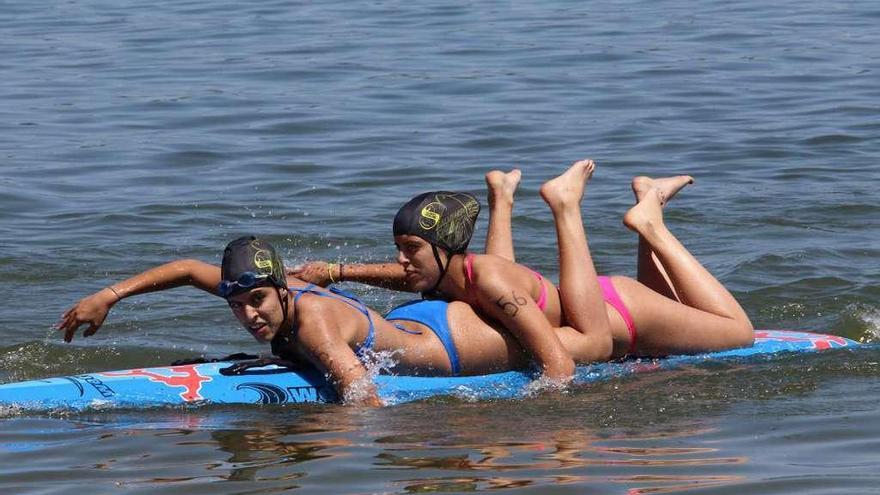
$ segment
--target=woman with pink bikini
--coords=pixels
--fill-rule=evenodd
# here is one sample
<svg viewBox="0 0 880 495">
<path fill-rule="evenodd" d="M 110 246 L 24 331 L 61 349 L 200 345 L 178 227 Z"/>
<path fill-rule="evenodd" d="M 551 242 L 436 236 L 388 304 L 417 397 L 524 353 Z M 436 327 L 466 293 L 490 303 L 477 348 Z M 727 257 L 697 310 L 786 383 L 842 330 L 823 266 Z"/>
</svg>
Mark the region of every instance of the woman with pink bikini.
<svg viewBox="0 0 880 495">
<path fill-rule="evenodd" d="M 292 271 L 295 276 L 317 283 L 346 280 L 423 293 L 423 297 L 467 302 L 481 315 L 496 321 L 513 335 L 546 377 L 565 379 L 573 374 L 575 363 L 585 363 L 629 356 L 658 356 L 679 353 L 693 353 L 747 346 L 754 342 L 751 321 L 734 298 L 665 227 L 661 207 L 692 179 L 686 175 L 656 180 L 639 176 L 631 183 L 638 203 L 624 215 L 623 223 L 640 236 L 638 280 L 622 276 L 598 277 L 593 264 L 581 215 L 581 203 L 586 185 L 596 168 L 591 159 L 574 163 L 565 173 L 541 186 L 540 192 L 555 218 L 561 277 L 558 288 L 531 269 L 515 263 L 510 223 L 514 192 L 519 181 L 519 170 L 506 174 L 496 171 L 488 173 L 490 220 L 486 254 L 479 255 L 465 252 L 479 206 L 470 194 L 435 192 L 418 195 L 401 208 L 394 220 L 395 243 L 398 249 L 398 264 L 339 265 L 316 262 Z"/>
</svg>

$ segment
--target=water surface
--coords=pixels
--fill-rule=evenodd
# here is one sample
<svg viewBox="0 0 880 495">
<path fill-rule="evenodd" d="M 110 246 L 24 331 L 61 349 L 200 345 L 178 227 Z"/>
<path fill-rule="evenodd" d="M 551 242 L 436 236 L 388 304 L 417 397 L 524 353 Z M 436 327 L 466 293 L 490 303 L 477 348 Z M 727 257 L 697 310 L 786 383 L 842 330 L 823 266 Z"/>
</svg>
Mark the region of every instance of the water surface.
<svg viewBox="0 0 880 495">
<path fill-rule="evenodd" d="M 667 1 L 500 3 L 408 2 L 110 2 L 78 0 L 36 4 L 13 0 L 0 5 L 0 276 L 5 304 L 0 310 L 0 382 L 161 363 L 196 354 L 263 350 L 238 328 L 222 302 L 185 289 L 123 301 L 97 336 L 65 345 L 50 328 L 59 313 L 81 297 L 148 267 L 183 256 L 218 263 L 223 244 L 238 235 L 257 232 L 277 244 L 290 264 L 309 259 L 390 260 L 390 219 L 399 204 L 420 191 L 443 188 L 484 194 L 483 173 L 493 168 L 523 168 L 513 226 L 519 260 L 556 279 L 552 218 L 537 194 L 539 185 L 578 158 L 592 157 L 599 165 L 583 210 L 599 272 L 634 275 L 636 239 L 619 222 L 632 200 L 628 182 L 635 175 L 693 174 L 697 180 L 667 208 L 668 223 L 681 240 L 734 292 L 758 327 L 823 331 L 875 343 L 880 325 L 880 209 L 877 205 L 880 143 L 877 7 L 874 3 Z M 209 408 L 36 415 L 5 411 L 0 426 L 0 491 L 11 493 L 66 493 L 86 482 L 98 492 L 160 493 L 386 493 L 503 491 L 521 493 L 866 493 L 877 487 L 877 351 L 869 350 L 692 369 L 637 377 L 512 402 L 469 402 L 451 398 L 368 411 L 340 406 Z M 380 310 L 406 298 L 377 289 L 351 287 Z M 486 223 L 482 218 L 474 244 L 482 245 Z"/>
</svg>

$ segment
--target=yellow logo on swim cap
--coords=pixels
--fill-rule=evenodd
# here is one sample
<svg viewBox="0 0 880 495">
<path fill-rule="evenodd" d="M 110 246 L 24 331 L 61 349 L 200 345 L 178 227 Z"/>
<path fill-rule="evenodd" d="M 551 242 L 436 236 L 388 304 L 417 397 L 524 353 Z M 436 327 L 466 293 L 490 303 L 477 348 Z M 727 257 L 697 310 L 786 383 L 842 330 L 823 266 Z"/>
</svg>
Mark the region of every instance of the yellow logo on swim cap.
<svg viewBox="0 0 880 495">
<path fill-rule="evenodd" d="M 254 255 L 254 263 L 257 268 L 259 268 L 262 273 L 273 273 L 274 271 L 273 260 L 272 262 L 271 255 L 266 251 L 261 249 L 256 251 Z"/>
<path fill-rule="evenodd" d="M 419 220 L 419 226 L 425 230 L 430 230 L 436 227 L 441 222 L 441 214 L 433 209 L 442 208 L 442 204 L 438 202 L 432 202 L 422 208 L 420 213 L 421 217 Z"/>
</svg>

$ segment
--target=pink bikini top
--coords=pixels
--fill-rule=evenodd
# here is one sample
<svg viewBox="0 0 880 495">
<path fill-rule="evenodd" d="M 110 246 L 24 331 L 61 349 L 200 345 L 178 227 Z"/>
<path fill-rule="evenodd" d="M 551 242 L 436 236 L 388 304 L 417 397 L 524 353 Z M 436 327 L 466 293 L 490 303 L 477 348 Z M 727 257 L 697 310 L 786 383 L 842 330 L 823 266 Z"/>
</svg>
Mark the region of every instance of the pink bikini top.
<svg viewBox="0 0 880 495">
<path fill-rule="evenodd" d="M 540 284 L 540 295 L 536 302 L 539 309 L 543 311 L 545 309 L 547 302 L 547 289 L 543 281 L 543 277 L 538 272 L 531 270 L 536 277 Z M 467 253 L 465 261 L 465 272 L 467 280 L 470 283 L 469 290 L 473 283 L 473 262 L 475 255 L 472 253 Z"/>
<path fill-rule="evenodd" d="M 599 276 L 598 281 L 603 294 L 604 301 L 609 304 L 620 314 L 626 325 L 630 338 L 630 345 L 627 353 L 632 356 L 637 356 L 637 342 L 638 338 L 634 320 L 629 311 L 620 297 L 610 278 L 606 276 Z M 541 290 L 540 295 L 536 303 L 540 310 L 544 311 L 547 301 L 547 291 L 546 286 L 543 282 L 543 278 L 539 273 L 532 270 L 532 271 L 541 284 Z M 475 256 L 473 253 L 467 253 L 465 263 L 465 271 L 468 283 L 473 285 L 473 260 Z"/>
</svg>

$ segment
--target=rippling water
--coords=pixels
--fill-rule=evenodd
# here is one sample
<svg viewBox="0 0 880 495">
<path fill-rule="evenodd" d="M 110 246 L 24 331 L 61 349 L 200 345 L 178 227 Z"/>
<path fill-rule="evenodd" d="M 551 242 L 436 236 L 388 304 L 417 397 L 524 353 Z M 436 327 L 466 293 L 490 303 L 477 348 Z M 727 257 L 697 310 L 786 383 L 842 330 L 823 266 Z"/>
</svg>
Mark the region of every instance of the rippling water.
<svg viewBox="0 0 880 495">
<path fill-rule="evenodd" d="M 291 264 L 306 259 L 381 260 L 391 258 L 390 217 L 415 192 L 439 187 L 484 194 L 483 174 L 491 168 L 521 167 L 524 172 L 514 219 L 518 258 L 555 278 L 555 239 L 550 215 L 536 193 L 541 183 L 578 158 L 591 157 L 600 165 L 584 207 L 591 245 L 601 273 L 634 273 L 635 239 L 619 222 L 631 201 L 631 176 L 692 173 L 698 179 L 667 210 L 669 223 L 687 246 L 738 296 L 757 326 L 817 330 L 877 343 L 880 330 L 880 208 L 878 200 L 880 137 L 880 11 L 875 2 L 660 1 L 501 3 L 411 2 L 110 2 L 77 0 L 40 3 L 12 0 L 0 6 L 0 295 L 0 381 L 163 363 L 194 354 L 262 350 L 238 329 L 222 304 L 186 290 L 131 299 L 117 306 L 98 336 L 65 346 L 49 327 L 69 304 L 109 283 L 175 257 L 192 257 L 217 262 L 224 242 L 243 233 L 257 232 L 275 241 Z M 868 350 L 656 374 L 521 401 L 469 403 L 449 398 L 371 411 L 343 407 L 213 408 L 41 416 L 6 413 L 0 424 L 0 488 L 5 493 L 66 493 L 86 481 L 100 492 L 165 493 L 279 493 L 283 491 L 365 493 L 498 491 L 525 493 L 667 493 L 698 489 L 703 493 L 866 493 L 877 487 L 877 351 Z M 375 308 L 386 309 L 402 296 L 355 286 Z"/>
</svg>

